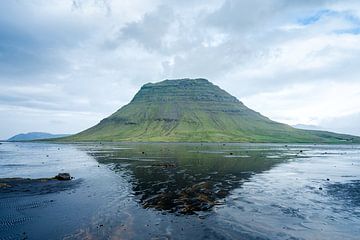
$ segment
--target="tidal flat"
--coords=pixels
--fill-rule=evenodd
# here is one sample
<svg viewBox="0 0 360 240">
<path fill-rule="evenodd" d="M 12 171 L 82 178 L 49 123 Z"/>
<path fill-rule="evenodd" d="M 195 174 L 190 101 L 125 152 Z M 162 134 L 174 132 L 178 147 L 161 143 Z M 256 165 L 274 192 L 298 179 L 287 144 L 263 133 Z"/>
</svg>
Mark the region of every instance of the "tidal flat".
<svg viewBox="0 0 360 240">
<path fill-rule="evenodd" d="M 0 146 L 0 239 L 277 239 L 359 239 L 360 232 L 360 145 L 325 145 L 205 143 L 91 143 L 63 144 L 26 142 L 20 143 L 3 142 Z M 56 175 L 61 172 L 68 172 L 75 178 L 69 181 L 38 181 Z"/>
</svg>

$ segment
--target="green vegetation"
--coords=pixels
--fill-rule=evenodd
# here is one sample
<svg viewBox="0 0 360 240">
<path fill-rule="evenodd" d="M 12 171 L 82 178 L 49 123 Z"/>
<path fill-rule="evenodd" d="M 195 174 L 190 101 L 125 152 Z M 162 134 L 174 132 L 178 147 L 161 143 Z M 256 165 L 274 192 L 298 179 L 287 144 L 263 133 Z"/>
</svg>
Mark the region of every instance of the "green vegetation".
<svg viewBox="0 0 360 240">
<path fill-rule="evenodd" d="M 109 117 L 104 119 L 97 125 L 80 133 L 61 139 L 65 141 L 145 141 L 184 142 L 252 142 L 315 143 L 360 143 L 360 137 L 321 131 L 312 131 L 296 129 L 290 126 L 273 121 L 250 109 L 234 97 L 205 79 L 181 79 L 179 80 L 167 80 L 153 84 L 149 83 L 144 85 L 129 104 L 123 107 Z"/>
</svg>

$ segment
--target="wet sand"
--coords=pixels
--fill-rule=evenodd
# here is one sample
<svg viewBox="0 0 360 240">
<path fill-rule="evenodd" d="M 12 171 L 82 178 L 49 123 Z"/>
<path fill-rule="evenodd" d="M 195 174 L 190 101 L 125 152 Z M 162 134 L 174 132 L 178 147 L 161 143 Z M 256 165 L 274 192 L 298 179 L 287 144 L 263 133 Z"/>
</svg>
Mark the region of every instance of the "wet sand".
<svg viewBox="0 0 360 240">
<path fill-rule="evenodd" d="M 132 144 L 107 143 L 66 145 L 36 143 L 5 143 L 0 146 L 0 239 L 315 239 L 356 239 L 360 232 L 357 226 L 360 222 L 360 194 L 359 190 L 360 170 L 360 146 L 332 146 L 249 144 Z M 48 178 L 60 172 L 69 172 L 75 179 L 68 181 L 60 181 Z"/>
</svg>

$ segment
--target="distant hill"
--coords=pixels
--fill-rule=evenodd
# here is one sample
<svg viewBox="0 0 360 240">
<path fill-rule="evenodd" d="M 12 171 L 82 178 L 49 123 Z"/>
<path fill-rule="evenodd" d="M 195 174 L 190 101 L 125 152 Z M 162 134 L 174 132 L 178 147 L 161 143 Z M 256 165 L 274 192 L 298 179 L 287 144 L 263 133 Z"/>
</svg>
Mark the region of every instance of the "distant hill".
<svg viewBox="0 0 360 240">
<path fill-rule="evenodd" d="M 69 134 L 53 134 L 41 132 L 30 132 L 28 133 L 22 133 L 14 136 L 8 139 L 7 141 L 27 141 L 43 139 L 48 139 L 59 138 L 69 136 Z"/>
<path fill-rule="evenodd" d="M 323 128 L 319 126 L 313 125 L 299 124 L 293 125 L 294 129 L 295 128 L 307 130 L 323 130 Z"/>
<path fill-rule="evenodd" d="M 150 83 L 143 85 L 130 103 L 124 106 L 116 112 L 95 126 L 75 135 L 60 139 L 62 141 L 154 141 L 177 142 L 258 142 L 307 143 L 360 143 L 359 137 L 322 131 L 296 129 L 288 125 L 276 122 L 248 108 L 236 98 L 212 83 L 205 79 L 180 79 L 176 80 L 167 80 L 156 83 Z"/>
</svg>

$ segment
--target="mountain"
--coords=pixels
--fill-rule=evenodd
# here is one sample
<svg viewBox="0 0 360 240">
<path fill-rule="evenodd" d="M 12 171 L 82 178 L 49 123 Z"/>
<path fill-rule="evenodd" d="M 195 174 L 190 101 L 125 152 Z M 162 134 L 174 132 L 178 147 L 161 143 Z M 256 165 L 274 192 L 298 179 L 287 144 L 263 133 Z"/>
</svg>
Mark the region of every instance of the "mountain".
<svg viewBox="0 0 360 240">
<path fill-rule="evenodd" d="M 41 132 L 30 132 L 28 133 L 24 133 L 18 134 L 8 139 L 7 141 L 27 141 L 43 139 L 48 139 L 59 138 L 69 136 L 69 134 L 53 134 Z"/>
<path fill-rule="evenodd" d="M 313 125 L 301 124 L 297 124 L 295 125 L 291 125 L 295 128 L 306 130 L 323 130 L 323 128 L 319 126 Z"/>
<path fill-rule="evenodd" d="M 285 124 L 276 122 L 248 108 L 236 98 L 205 79 L 179 79 L 177 80 L 166 80 L 156 83 L 150 83 L 143 85 L 132 101 L 107 118 L 103 119 L 99 124 L 75 135 L 61 139 L 65 141 L 149 141 L 184 142 L 273 142 L 324 143 L 351 143 L 360 142 L 360 137 L 321 131 L 313 131 L 297 129 Z"/>
</svg>

